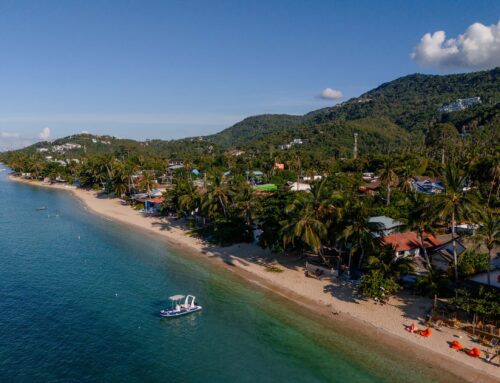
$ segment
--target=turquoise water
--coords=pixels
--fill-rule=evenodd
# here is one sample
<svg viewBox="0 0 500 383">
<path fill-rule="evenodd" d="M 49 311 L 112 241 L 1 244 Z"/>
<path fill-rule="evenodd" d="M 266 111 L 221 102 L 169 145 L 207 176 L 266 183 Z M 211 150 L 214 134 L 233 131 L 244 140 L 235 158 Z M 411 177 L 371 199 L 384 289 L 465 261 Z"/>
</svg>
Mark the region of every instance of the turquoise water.
<svg viewBox="0 0 500 383">
<path fill-rule="evenodd" d="M 68 193 L 14 183 L 6 179 L 6 171 L 0 174 L 0 193 L 2 199 L 0 225 L 0 381 L 5 382 L 351 382 L 416 382 L 451 381 L 451 377 L 428 368 L 415 366 L 388 350 L 376 348 L 342 331 L 311 320 L 289 305 L 281 303 L 269 293 L 241 281 L 230 273 L 170 249 L 163 243 L 143 233 L 137 233 L 90 214 Z M 166 304 L 166 297 L 176 293 L 193 293 L 204 307 L 203 311 L 184 318 L 162 319 L 157 314 Z M 47 210 L 35 211 L 45 205 Z"/>
</svg>

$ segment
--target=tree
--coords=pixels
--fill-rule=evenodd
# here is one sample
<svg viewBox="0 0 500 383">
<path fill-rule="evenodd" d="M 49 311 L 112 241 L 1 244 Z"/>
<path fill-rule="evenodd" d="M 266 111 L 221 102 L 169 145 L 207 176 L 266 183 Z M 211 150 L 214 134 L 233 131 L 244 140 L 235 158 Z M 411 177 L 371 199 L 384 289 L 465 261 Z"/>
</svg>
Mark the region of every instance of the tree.
<svg viewBox="0 0 500 383">
<path fill-rule="evenodd" d="M 374 238 L 373 233 L 378 231 L 380 228 L 369 222 L 369 217 L 368 210 L 365 204 L 361 201 L 357 201 L 353 204 L 350 204 L 347 211 L 343 211 L 342 236 L 343 242 L 351 246 L 349 254 L 349 270 L 351 269 L 352 257 L 356 252 L 360 252 L 358 264 L 358 268 L 362 265 L 367 249 L 372 249 Z"/>
<path fill-rule="evenodd" d="M 480 215 L 481 219 L 481 224 L 476 233 L 476 241 L 485 245 L 488 250 L 488 262 L 487 275 L 488 285 L 491 285 L 491 278 L 490 273 L 492 269 L 492 251 L 496 245 L 500 244 L 500 221 L 497 215 L 490 210 L 487 210 Z"/>
<path fill-rule="evenodd" d="M 395 293 L 401 288 L 399 284 L 392 278 L 386 277 L 381 270 L 372 270 L 366 274 L 362 277 L 361 282 L 359 287 L 359 291 L 365 296 L 369 298 L 381 301 L 383 304 L 387 297 Z"/>
<path fill-rule="evenodd" d="M 433 233 L 432 222 L 432 217 L 433 213 L 432 206 L 427 196 L 419 193 L 413 193 L 409 198 L 412 206 L 409 214 L 408 225 L 409 229 L 415 231 L 420 242 L 420 247 L 424 255 L 427 269 L 430 270 L 431 266 L 431 262 L 425 244 L 425 237 L 426 233 Z"/>
<path fill-rule="evenodd" d="M 392 186 L 397 185 L 398 181 L 398 177 L 396 171 L 395 161 L 393 157 L 390 157 L 383 162 L 383 166 L 380 173 L 380 178 L 386 186 L 387 190 L 387 196 L 386 205 L 388 206 L 390 205 L 391 189 Z"/>
<path fill-rule="evenodd" d="M 445 169 L 443 180 L 445 191 L 435 196 L 432 208 L 436 213 L 438 218 L 448 221 L 451 227 L 453 252 L 454 274 L 456 283 L 458 280 L 458 264 L 457 255 L 456 228 L 457 220 L 474 218 L 476 211 L 476 200 L 472 193 L 466 191 L 466 177 L 460 175 L 459 170 L 453 165 L 449 164 Z"/>
<path fill-rule="evenodd" d="M 228 217 L 228 208 L 231 198 L 231 193 L 226 183 L 223 183 L 222 176 L 217 173 L 211 176 L 208 184 L 206 193 L 203 194 L 201 206 L 207 217 L 212 220 L 216 219 L 220 213 L 226 220 Z"/>
<path fill-rule="evenodd" d="M 140 187 L 147 192 L 148 196 L 151 195 L 151 191 L 154 186 L 156 186 L 156 181 L 154 177 L 154 172 L 152 171 L 143 171 L 142 178 L 139 182 Z"/>
<path fill-rule="evenodd" d="M 398 279 L 403 275 L 412 273 L 414 269 L 414 263 L 411 257 L 397 256 L 395 250 L 390 246 L 382 246 L 375 255 L 370 256 L 368 260 L 368 268 L 372 270 L 378 270 L 382 272 L 385 277 Z"/>
<path fill-rule="evenodd" d="M 295 240 L 299 239 L 311 249 L 315 253 L 321 255 L 322 251 L 322 240 L 326 236 L 327 230 L 325 223 L 318 219 L 315 209 L 313 207 L 312 200 L 307 192 L 298 192 L 293 202 L 286 209 L 286 213 L 295 213 L 286 221 L 282 222 L 282 236 L 285 248 L 289 244 L 294 244 Z"/>
</svg>

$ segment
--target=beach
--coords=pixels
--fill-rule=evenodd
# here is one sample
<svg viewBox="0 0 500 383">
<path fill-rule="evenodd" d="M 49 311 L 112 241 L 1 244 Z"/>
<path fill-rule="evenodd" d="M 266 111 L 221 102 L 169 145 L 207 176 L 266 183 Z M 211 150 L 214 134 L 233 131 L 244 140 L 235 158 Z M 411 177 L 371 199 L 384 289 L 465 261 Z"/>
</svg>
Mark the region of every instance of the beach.
<svg viewBox="0 0 500 383">
<path fill-rule="evenodd" d="M 452 372 L 458 377 L 473 382 L 492 382 L 500 380 L 500 368 L 451 349 L 448 343 L 461 337 L 460 342 L 466 347 L 478 347 L 477 343 L 470 341 L 465 333 L 445 328 L 436 329 L 429 339 L 405 331 L 405 326 L 414 323 L 422 327 L 421 323 L 433 303 L 430 299 L 404 294 L 391 299 L 387 304 L 382 305 L 369 301 L 360 300 L 353 296 L 351 288 L 326 280 L 319 280 L 306 277 L 300 260 L 296 257 L 275 254 L 250 244 L 242 244 L 225 247 L 214 246 L 189 235 L 189 231 L 180 221 L 146 216 L 115 199 L 102 198 L 94 191 L 88 191 L 60 184 L 52 185 L 11 177 L 15 181 L 27 183 L 37 186 L 70 191 L 90 211 L 99 215 L 107 220 L 148 232 L 172 246 L 189 252 L 196 256 L 232 271 L 237 275 L 307 309 L 314 315 L 349 327 L 356 332 L 378 340 L 383 347 L 392 347 L 425 363 Z M 281 272 L 270 272 L 269 265 L 279 269 Z"/>
</svg>

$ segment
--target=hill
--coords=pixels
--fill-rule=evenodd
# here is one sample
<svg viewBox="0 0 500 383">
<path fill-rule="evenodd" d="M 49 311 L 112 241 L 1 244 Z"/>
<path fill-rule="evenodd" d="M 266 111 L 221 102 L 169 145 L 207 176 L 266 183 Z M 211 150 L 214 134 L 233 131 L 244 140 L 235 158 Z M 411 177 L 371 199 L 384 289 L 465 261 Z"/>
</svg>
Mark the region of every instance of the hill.
<svg viewBox="0 0 500 383">
<path fill-rule="evenodd" d="M 143 142 L 112 137 L 83 134 L 66 137 L 50 143 L 46 142 L 38 143 L 25 149 L 27 153 L 43 150 L 54 152 L 53 147 L 70 143 L 80 146 L 65 150 L 65 154 L 75 156 L 112 153 L 119 156 L 152 154 L 163 157 L 190 156 L 221 150 L 239 148 L 256 152 L 268 150 L 270 146 L 276 148 L 285 148 L 294 140 L 300 140 L 300 150 L 312 150 L 324 155 L 346 156 L 352 154 L 353 134 L 358 133 L 360 153 L 390 152 L 405 146 L 423 143 L 426 134 L 438 123 L 451 123 L 460 133 L 473 133 L 482 127 L 497 128 L 500 122 L 500 67 L 488 71 L 440 76 L 416 74 L 403 77 L 384 84 L 344 103 L 310 112 L 302 116 L 279 114 L 268 114 L 249 117 L 214 135 L 176 140 L 150 140 Z M 458 101 L 469 98 L 473 101 Z"/>
<path fill-rule="evenodd" d="M 459 131 L 473 129 L 497 119 L 500 102 L 500 67 L 489 71 L 440 76 L 416 74 L 403 77 L 384 84 L 362 95 L 335 106 L 314 111 L 302 116 L 278 115 L 265 115 L 250 117 L 219 133 L 208 137 L 214 144 L 224 147 L 235 146 L 255 146 L 265 141 L 271 144 L 277 144 L 277 138 L 282 138 L 280 143 L 284 143 L 294 135 L 299 135 L 301 139 L 312 140 L 318 129 L 325 132 L 327 136 L 341 142 L 348 138 L 352 146 L 352 134 L 355 130 L 361 135 L 367 134 L 372 136 L 369 147 L 378 149 L 389 142 L 396 145 L 405 144 L 410 136 L 422 138 L 433 124 L 441 122 L 452 122 Z M 480 96 L 480 102 L 464 110 L 452 112 L 441 112 L 440 108 L 459 99 L 466 99 Z"/>
</svg>

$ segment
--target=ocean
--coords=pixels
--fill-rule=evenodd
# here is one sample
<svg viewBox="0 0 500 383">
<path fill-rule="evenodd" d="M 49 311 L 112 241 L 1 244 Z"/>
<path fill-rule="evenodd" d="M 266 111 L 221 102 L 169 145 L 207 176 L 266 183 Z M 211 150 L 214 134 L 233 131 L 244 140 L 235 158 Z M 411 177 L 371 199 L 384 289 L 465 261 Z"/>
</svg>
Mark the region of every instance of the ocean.
<svg viewBox="0 0 500 383">
<path fill-rule="evenodd" d="M 0 382 L 377 382 L 449 382 L 452 377 L 443 372 L 424 366 L 385 347 L 335 325 L 312 319 L 305 310 L 276 297 L 270 292 L 242 280 L 229 271 L 172 248 L 150 235 L 130 229 L 89 213 L 70 193 L 15 183 L 6 178 L 7 171 L 1 171 L 0 177 Z M 168 295 L 193 294 L 204 308 L 201 312 L 177 319 L 160 319 L 159 311 L 168 306 Z"/>
</svg>

